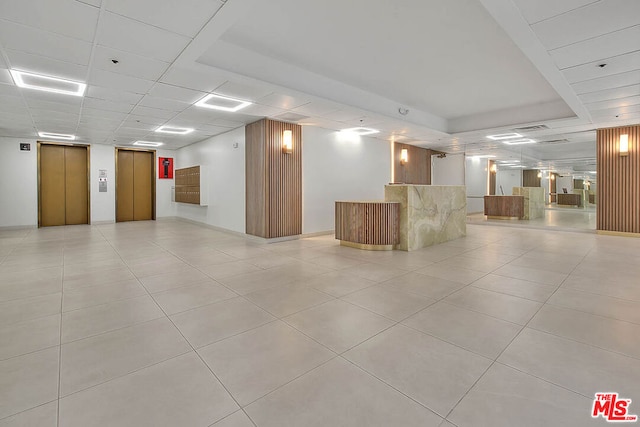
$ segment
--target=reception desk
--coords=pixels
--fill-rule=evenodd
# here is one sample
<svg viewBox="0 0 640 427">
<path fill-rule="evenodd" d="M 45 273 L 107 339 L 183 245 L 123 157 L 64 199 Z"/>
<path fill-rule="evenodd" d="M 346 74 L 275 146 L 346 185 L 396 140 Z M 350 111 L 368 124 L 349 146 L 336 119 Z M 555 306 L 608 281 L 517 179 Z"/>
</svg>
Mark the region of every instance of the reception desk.
<svg viewBox="0 0 640 427">
<path fill-rule="evenodd" d="M 557 193 L 557 205 L 561 205 L 574 206 L 578 207 L 582 206 L 582 194 L 561 193 Z"/>
<path fill-rule="evenodd" d="M 522 219 L 524 216 L 524 205 L 525 197 L 521 195 L 506 196 L 498 195 L 490 195 L 488 196 L 484 196 L 484 215 L 488 216 L 488 218 L 497 219 Z"/>
<path fill-rule="evenodd" d="M 524 207 L 522 219 L 529 220 L 544 217 L 544 209 L 545 205 L 544 200 L 544 189 L 541 187 L 512 187 L 512 194 L 524 196 Z"/>
<path fill-rule="evenodd" d="M 400 243 L 399 219 L 400 215 L 400 203 L 380 201 L 335 201 L 335 238 L 341 241 L 341 245 L 370 250 L 391 250 Z"/>
</svg>

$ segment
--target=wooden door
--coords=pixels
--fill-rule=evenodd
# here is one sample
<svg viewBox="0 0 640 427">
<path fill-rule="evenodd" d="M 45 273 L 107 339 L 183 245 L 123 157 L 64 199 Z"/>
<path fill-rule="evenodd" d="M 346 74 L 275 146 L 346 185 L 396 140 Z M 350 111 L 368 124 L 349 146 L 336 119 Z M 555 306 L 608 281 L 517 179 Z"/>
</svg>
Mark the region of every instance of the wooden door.
<svg viewBox="0 0 640 427">
<path fill-rule="evenodd" d="M 150 220 L 154 219 L 154 184 L 155 174 L 154 167 L 155 157 L 153 152 L 117 149 L 117 171 L 116 182 L 117 188 L 116 221 L 121 222 L 125 221 Z"/>
<path fill-rule="evenodd" d="M 85 224 L 89 223 L 88 155 L 87 147 L 41 144 L 39 156 L 40 185 L 39 192 L 40 226 L 51 226 Z"/>
</svg>

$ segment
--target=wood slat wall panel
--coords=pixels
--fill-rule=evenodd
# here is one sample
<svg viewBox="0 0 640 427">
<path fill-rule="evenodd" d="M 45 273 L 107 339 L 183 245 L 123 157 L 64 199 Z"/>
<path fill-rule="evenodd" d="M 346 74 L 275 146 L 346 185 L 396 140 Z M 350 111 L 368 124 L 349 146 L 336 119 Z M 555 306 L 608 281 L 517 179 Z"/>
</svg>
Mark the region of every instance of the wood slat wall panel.
<svg viewBox="0 0 640 427">
<path fill-rule="evenodd" d="M 541 180 L 538 176 L 539 171 L 537 170 L 523 170 L 523 187 L 540 187 L 541 185 Z"/>
<path fill-rule="evenodd" d="M 265 154 L 266 124 L 265 120 L 261 120 L 250 124 L 245 127 L 246 154 L 245 160 L 246 174 L 246 224 L 245 228 L 247 234 L 263 237 L 268 237 L 266 217 L 267 219 L 267 205 L 266 201 L 267 191 L 266 167 L 267 161 Z"/>
<path fill-rule="evenodd" d="M 597 130 L 597 177 L 598 181 L 597 204 L 597 230 L 634 233 L 640 233 L 640 152 L 638 145 L 640 141 L 640 125 Z M 629 155 L 621 156 L 619 152 L 619 140 L 621 134 L 627 134 L 629 139 Z"/>
<path fill-rule="evenodd" d="M 366 202 L 335 202 L 335 237 L 339 240 L 369 245 L 396 245 L 400 243 L 400 203 Z"/>
<path fill-rule="evenodd" d="M 398 183 L 421 185 L 431 185 L 431 156 L 441 152 L 399 143 L 394 143 L 394 173 L 393 182 Z M 408 149 L 408 162 L 403 165 L 400 162 L 400 154 L 402 149 Z"/>
</svg>

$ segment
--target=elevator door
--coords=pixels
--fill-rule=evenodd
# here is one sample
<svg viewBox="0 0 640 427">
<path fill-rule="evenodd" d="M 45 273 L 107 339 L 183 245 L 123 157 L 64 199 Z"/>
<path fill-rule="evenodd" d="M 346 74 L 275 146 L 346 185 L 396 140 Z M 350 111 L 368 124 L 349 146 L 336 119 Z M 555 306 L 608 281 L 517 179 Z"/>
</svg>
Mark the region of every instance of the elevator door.
<svg viewBox="0 0 640 427">
<path fill-rule="evenodd" d="M 40 148 L 40 226 L 72 225 L 77 224 L 88 224 L 88 153 L 86 147 L 42 144 Z"/>
<path fill-rule="evenodd" d="M 154 219 L 154 152 L 126 150 L 118 149 L 117 154 L 117 174 L 116 178 L 117 194 L 116 218 L 117 222 L 129 221 L 148 220 Z"/>
</svg>

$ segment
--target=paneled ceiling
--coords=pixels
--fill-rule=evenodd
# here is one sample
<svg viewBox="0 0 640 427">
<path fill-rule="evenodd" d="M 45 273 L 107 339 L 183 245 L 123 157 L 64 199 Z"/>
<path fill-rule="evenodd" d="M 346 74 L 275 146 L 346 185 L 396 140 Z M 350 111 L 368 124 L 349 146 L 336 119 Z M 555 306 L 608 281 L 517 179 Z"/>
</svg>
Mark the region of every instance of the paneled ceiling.
<svg viewBox="0 0 640 427">
<path fill-rule="evenodd" d="M 183 0 L 176 2 L 161 0 L 0 0 L 0 136 L 36 139 L 38 132 L 75 134 L 78 141 L 126 146 L 137 140 L 162 142 L 169 150 L 182 147 L 266 117 L 337 130 L 357 126 L 373 127 L 382 131 L 374 136 L 447 151 L 512 158 L 517 156 L 533 165 L 552 162 L 568 170 L 590 164 L 595 156 L 595 128 L 640 123 L 640 0 L 407 0 L 400 2 L 373 0 L 302 2 L 294 0 Z M 16 69 L 87 83 L 89 87 L 82 98 L 16 87 L 8 69 Z M 201 108 L 193 104 L 210 93 L 251 101 L 252 105 L 236 113 Z M 535 126 L 542 127 L 517 131 L 539 143 L 508 147 L 485 136 Z M 162 125 L 196 129 L 187 135 L 160 134 L 153 131 Z"/>
</svg>

